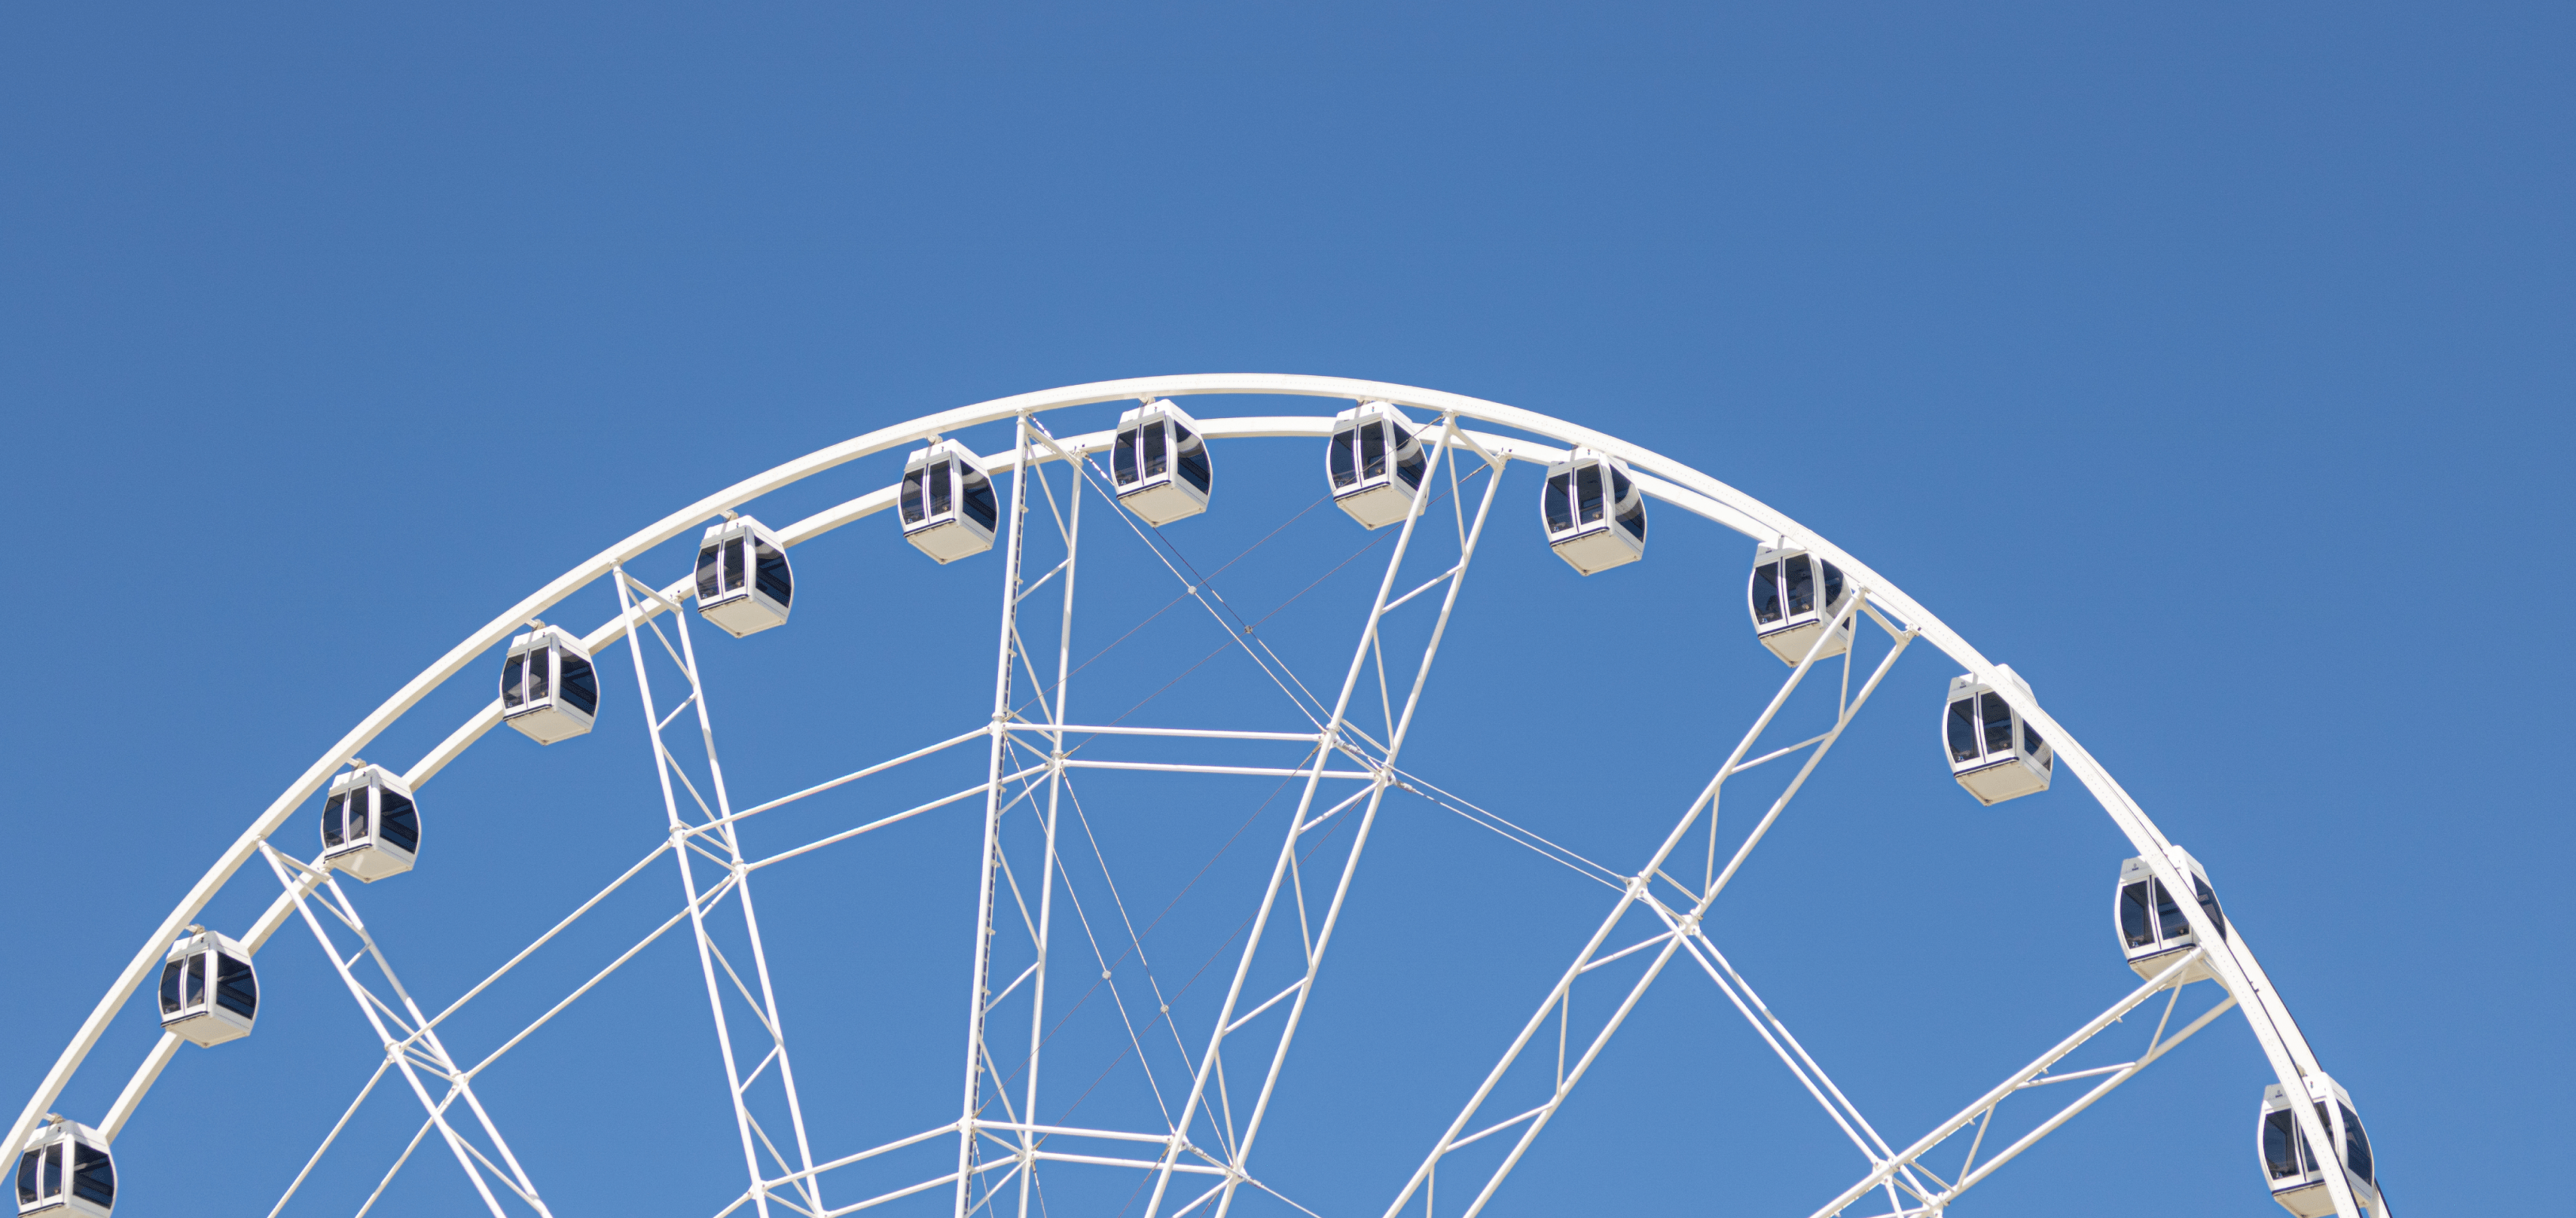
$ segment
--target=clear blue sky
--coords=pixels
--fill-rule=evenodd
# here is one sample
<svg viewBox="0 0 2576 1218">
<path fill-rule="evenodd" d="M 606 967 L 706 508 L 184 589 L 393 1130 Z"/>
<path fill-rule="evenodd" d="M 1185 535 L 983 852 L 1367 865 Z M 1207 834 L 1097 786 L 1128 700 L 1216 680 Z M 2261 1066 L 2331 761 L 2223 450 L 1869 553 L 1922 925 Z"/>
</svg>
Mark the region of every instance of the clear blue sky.
<svg viewBox="0 0 2576 1218">
<path fill-rule="evenodd" d="M 1695 463 L 1836 538 L 2009 664 L 2210 871 L 2327 1063 L 2368 1115 L 2393 1198 L 2413 1216 L 2532 1204 L 2528 1169 L 2565 1157 L 2570 953 L 2556 929 L 2570 833 L 2568 653 L 2545 625 L 2567 592 L 2569 407 L 2576 376 L 2576 19 L 2555 6 L 1610 8 L 637 8 L 15 7 L 0 18 L 0 492 L 17 527 L 1 749 L 10 905 L 0 1098 L 11 1114 L 117 969 L 209 860 L 321 750 L 452 642 L 606 543 L 729 481 L 890 421 L 1031 388 L 1179 370 L 1317 372 L 1448 388 L 1575 419 Z M 1916 653 L 1765 847 L 1716 924 L 1747 973 L 1890 1138 L 1905 1141 L 2126 989 L 2107 914 L 2122 843 L 2078 789 L 1981 810 L 1942 776 L 1932 730 L 1946 663 Z M 1745 636 L 1742 540 L 1666 511 L 1645 564 L 1578 581 L 1537 543 L 1529 469 L 1516 468 L 1424 714 L 1423 773 L 1631 868 L 1782 672 Z M 1320 1213 L 1374 1215 L 1602 909 L 1604 894 L 1419 803 L 1383 821 L 1262 1160 Z M 790 627 L 737 643 L 702 628 L 738 795 L 763 797 L 974 726 L 990 683 L 992 559 L 934 569 L 875 518 L 799 552 L 807 592 Z M 1807 1213 L 1860 1165 L 1705 981 L 1676 967 L 1492 1212 Z M 951 1117 L 974 824 L 960 817 L 764 891 L 827 1153 Z M 660 823 L 622 648 L 599 733 L 546 751 L 499 732 L 429 789 L 423 868 L 357 894 L 426 1001 L 443 1002 L 652 845 Z M 710 1214 L 741 1184 L 693 957 L 666 940 L 494 1072 L 490 1099 L 558 1213 Z M 269 1012 L 251 1041 L 182 1055 L 119 1145 L 130 1214 L 264 1212 L 371 1068 L 376 1050 L 300 926 L 262 955 Z M 2000 1212 L 2269 1214 L 2251 1151 L 2263 1062 L 2231 1016 L 1962 1202 Z M 1156 909 L 1257 805 L 1261 790 L 1103 783 L 1094 819 Z M 1314 452 L 1272 441 L 1221 451 L 1219 510 L 1172 533 L 1205 568 L 1261 538 L 1317 494 Z M 649 891 L 454 1031 L 476 1057 L 678 905 L 659 869 Z M 1275 806 L 1148 946 L 1165 981 L 1218 954 L 1275 842 Z M 417 1123 L 418 1105 L 384 1085 L 288 1213 L 352 1212 Z M 1234 575 L 1244 604 L 1276 604 L 1366 540 L 1320 509 Z M 1107 532 L 1076 642 L 1098 648 L 1169 596 L 1168 578 Z M 1167 617 L 1102 663 L 1095 706 L 1132 702 L 1223 637 Z M 1372 579 L 1346 571 L 1278 621 L 1303 674 L 1331 678 Z M 1169 715 L 1280 727 L 1248 667 L 1216 665 L 1177 688 Z M 95 1120 L 154 1030 L 138 1003 L 61 1106 Z M 489 693 L 480 666 L 369 753 L 405 765 Z M 428 1145 L 374 1213 L 463 1213 L 461 1173 Z M 761 511 L 784 521 L 893 477 L 882 457 Z M 774 829 L 778 846 L 877 809 L 892 786 Z M 1114 1212 L 1127 1190 L 1066 1178 L 1053 1213 Z M 1132 1062 L 1083 1118 L 1145 1120 Z M 208 921 L 238 930 L 271 882 L 247 870 Z M 551 616 L 586 627 L 613 608 L 596 587 Z"/>
</svg>

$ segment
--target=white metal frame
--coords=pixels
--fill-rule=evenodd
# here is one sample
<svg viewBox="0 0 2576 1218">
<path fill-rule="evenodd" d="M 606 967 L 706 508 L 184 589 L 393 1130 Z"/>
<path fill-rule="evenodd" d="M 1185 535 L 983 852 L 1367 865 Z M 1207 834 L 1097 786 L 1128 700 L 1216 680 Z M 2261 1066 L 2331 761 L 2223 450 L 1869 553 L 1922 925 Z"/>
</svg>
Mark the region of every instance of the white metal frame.
<svg viewBox="0 0 2576 1218">
<path fill-rule="evenodd" d="M 1185 449 L 1206 453 L 1207 437 L 1200 423 L 1174 402 L 1151 397 L 1121 415 L 1111 446 L 1111 481 L 1117 501 L 1157 528 L 1205 511 L 1213 499 L 1213 455 L 1207 457 L 1209 485 L 1201 486 L 1183 476 L 1182 462 Z M 1162 467 L 1154 469 L 1153 458 L 1155 449 L 1162 449 Z M 1132 450 L 1115 439 L 1134 435 Z"/>
<path fill-rule="evenodd" d="M 941 438 L 908 456 L 898 500 L 898 522 L 906 542 L 943 565 L 990 550 L 999 524 L 998 502 L 993 521 L 981 520 L 971 508 L 972 491 L 981 489 L 987 499 L 993 498 L 990 477 L 967 446 Z M 946 494 L 946 507 L 938 507 L 940 493 Z"/>
<path fill-rule="evenodd" d="M 163 985 L 179 981 L 175 995 L 164 995 L 159 1025 L 166 1031 L 205 1048 L 248 1037 L 254 1031 L 260 1000 L 256 968 L 243 945 L 216 931 L 194 929 L 172 944 L 164 960 Z M 252 992 L 250 1013 L 233 1010 L 220 996 L 223 967 L 235 963 L 248 970 Z"/>
<path fill-rule="evenodd" d="M 1587 576 L 1643 559 L 1648 523 L 1644 505 L 1645 494 L 1626 462 L 1611 454 L 1579 445 L 1548 466 L 1542 486 L 1541 523 L 1552 551 L 1580 574 Z M 1581 484 L 1586 471 L 1597 471 L 1602 508 L 1599 518 L 1585 518 Z M 1561 502 L 1567 514 L 1562 528 L 1553 517 L 1552 509 Z M 1632 508 L 1636 519 L 1633 529 L 1628 525 Z"/>
<path fill-rule="evenodd" d="M 1401 522 L 1411 511 L 1411 501 L 1430 489 L 1432 470 L 1420 438 L 1420 427 L 1390 403 L 1373 400 L 1337 414 L 1325 453 L 1325 468 L 1335 505 L 1365 528 L 1376 529 Z M 1381 445 L 1376 472 L 1370 472 L 1367 440 L 1373 435 Z"/>
<path fill-rule="evenodd" d="M 366 765 L 333 777 L 327 793 L 320 832 L 322 850 L 316 865 L 339 870 L 367 883 L 409 871 L 415 864 L 422 845 L 422 814 L 415 794 L 394 774 L 380 766 Z M 398 796 L 409 804 L 414 838 L 412 846 L 404 847 L 384 832 L 387 794 Z M 348 810 L 345 804 L 334 810 L 332 800 L 367 800 L 366 831 L 362 834 L 347 833 Z M 336 844 L 331 841 L 331 817 L 341 816 L 342 840 Z"/>
<path fill-rule="evenodd" d="M 760 579 L 760 549 L 776 549 L 784 562 L 788 544 L 751 515 L 736 515 L 728 509 L 725 520 L 707 527 L 698 548 L 696 583 L 701 617 L 738 638 L 785 624 L 791 614 L 795 591 L 792 562 L 788 563 L 788 600 L 782 602 L 763 588 Z M 735 554 L 728 546 L 738 546 L 742 561 L 738 586 L 734 582 L 737 573 L 731 562 Z"/>
<path fill-rule="evenodd" d="M 1377 655 L 1377 626 L 1385 614 L 1445 581 L 1442 620 L 1455 602 L 1505 462 L 1557 463 L 1578 447 L 1624 463 L 1643 493 L 1774 547 L 1794 547 L 1838 566 L 1858 590 L 1834 625 L 1866 613 L 1889 639 L 1889 651 L 1824 736 L 1749 757 L 1774 712 L 1821 658 L 1811 649 L 1644 869 L 1605 879 L 1621 892 L 1613 910 L 1494 1070 L 1498 1080 L 1553 1015 L 1565 1037 L 1571 989 L 1592 970 L 1649 950 L 1653 959 L 1540 1108 L 1467 1133 L 1492 1079 L 1439 1138 L 1414 1181 L 1427 1200 L 1438 1161 L 1475 1140 L 1519 1127 L 1508 1161 L 1487 1176 L 1468 1212 L 1488 1201 L 1659 971 L 1684 954 L 1731 1000 L 1869 1160 L 1869 1173 L 1815 1214 L 1833 1216 L 1870 1191 L 1886 1193 L 1896 1214 L 1933 1213 L 2033 1141 L 2231 1007 L 2241 1010 L 2277 1081 L 2295 1095 L 2323 1071 L 2237 925 L 2219 936 L 2195 902 L 2184 905 L 2200 947 L 1958 1116 L 1900 1152 L 1879 1138 L 1707 937 L 1701 920 L 1746 856 L 1910 642 L 1924 640 L 2002 695 L 2025 724 L 2036 726 L 2160 880 L 2176 893 L 2192 890 L 2160 831 L 2118 783 L 2018 682 L 1870 567 L 1767 505 L 1677 460 L 1587 428 L 1494 402 L 1380 382 L 1284 375 L 1212 374 L 1102 382 L 999 399 L 882 428 L 757 475 L 679 510 L 555 579 L 458 644 L 349 731 L 261 813 L 174 908 L 91 1012 L 10 1129 L 0 1162 L 12 1162 L 124 1002 L 155 973 L 165 946 L 254 854 L 266 858 L 285 890 L 240 940 L 253 953 L 292 915 L 311 926 L 431 1119 L 495 1214 L 502 1212 L 486 1176 L 542 1214 L 544 1205 L 471 1092 L 470 1079 L 605 976 L 606 969 L 477 1066 L 460 1069 L 437 1043 L 434 1026 L 570 923 L 570 917 L 437 1016 L 425 1018 L 400 987 L 330 874 L 279 854 L 267 842 L 324 783 L 414 704 L 555 602 L 604 576 L 616 581 L 622 612 L 581 639 L 593 655 L 624 636 L 630 643 L 665 794 L 668 840 L 572 916 L 576 918 L 666 850 L 681 862 L 684 908 L 618 960 L 620 964 L 683 919 L 692 925 L 728 1070 L 738 1073 L 719 964 L 764 1028 L 791 1111 L 797 1110 L 781 1022 L 760 957 L 749 883 L 755 870 L 980 794 L 987 810 L 987 858 L 970 1009 L 965 1101 L 956 1120 L 889 1144 L 817 1163 L 796 1117 L 795 1160 L 767 1146 L 780 1174 L 767 1175 L 756 1148 L 766 1140 L 743 1099 L 760 1068 L 733 1084 L 749 1182 L 741 1204 L 834 1216 L 950 1184 L 962 1216 L 976 1179 L 990 1202 L 1014 1179 L 1023 1202 L 1039 1161 L 1121 1165 L 1154 1173 L 1153 1214 L 1223 1213 L 1241 1187 L 1270 1188 L 1249 1172 L 1250 1153 L 1379 803 L 1390 786 L 1434 797 L 1394 762 L 1440 635 L 1435 626 L 1401 717 L 1392 712 L 1383 745 L 1345 717 L 1362 672 Z M 1064 654 L 1045 723 L 1009 721 L 1014 666 L 1029 663 L 1013 632 L 1020 600 L 1058 577 L 1069 621 L 1084 467 L 1110 444 L 1110 432 L 1056 439 L 1037 416 L 1071 407 L 1195 394 L 1261 394 L 1383 402 L 1435 415 L 1454 491 L 1459 453 L 1473 453 L 1493 472 L 1472 530 L 1460 519 L 1461 561 L 1419 588 L 1392 595 L 1427 495 L 1412 505 L 1338 698 L 1312 734 L 1274 733 L 1312 749 L 1298 768 L 1126 763 L 1120 768 L 1300 775 L 1307 784 L 1223 1012 L 1199 1055 L 1180 1118 L 1161 1131 L 1056 1128 L 1034 1122 L 1036 1040 L 1019 1115 L 991 1120 L 979 1095 L 986 1068 L 987 965 L 998 879 L 1014 875 L 994 829 L 1015 804 L 1045 807 L 1037 937 L 1043 960 L 1058 810 L 1084 760 L 1069 756 L 1064 706 Z M 1019 440 L 1003 457 L 1014 471 L 993 723 L 749 810 L 730 807 L 682 605 L 691 577 L 657 590 L 625 575 L 625 562 L 757 497 L 860 457 L 997 420 L 1014 422 Z M 988 777 L 977 786 L 767 858 L 745 859 L 731 829 L 742 818 L 980 737 L 989 743 Z M 2130 1062 L 2098 1071 L 2043 1077 L 2055 1060 L 2163 988 L 2188 964 L 2207 969 L 2228 997 Z M 1989 1114 L 2016 1091 L 2096 1073 L 2104 1080 L 2025 1138 L 1944 1182 L 1920 1161 L 1925 1152 Z M 662 740 L 638 631 L 652 629 L 691 685 L 713 802 L 684 817 L 670 779 L 688 777 Z M 956 1137 L 960 1167 L 951 1175 L 827 1210 L 817 1182 L 823 1173 L 935 1138 Z M 1715 797 L 1730 775 L 1804 749 L 1805 766 L 1720 873 L 1715 861 Z M 1023 524 L 1043 465 L 1076 461 L 1062 564 L 1023 587 Z M 1354 840 L 1315 935 L 1293 847 L 1301 834 L 1364 803 Z M 1283 883 L 1298 912 L 1305 974 L 1295 985 L 1236 1013 Z M 1248 1122 L 1234 1123 L 1222 1066 L 1227 1039 L 1276 1011 L 1282 1024 Z M 1330 434 L 1330 415 L 1209 419 L 1192 429 L 1206 440 Z M 708 913 L 730 890 L 753 946 L 758 998 L 708 937 Z M 888 486 L 774 532 L 782 550 L 894 504 Z M 178 1039 L 164 1034 L 98 1126 L 112 1140 L 175 1053 Z M 416 789 L 502 719 L 497 698 L 402 775 Z M 1663 866 L 1705 815 L 1712 833 L 1707 875 L 1690 887 L 1671 880 Z M 1606 939 L 1629 910 L 1648 912 L 1664 929 L 1644 942 L 1608 951 Z M 1150 1158 L 1046 1150 L 1056 1137 L 1156 1146 Z M 442 1115 L 464 1099 L 501 1162 L 470 1144 Z M 311 909 L 317 902 L 366 945 L 344 957 Z M 2335 1213 L 2360 1218 L 2361 1205 L 2339 1171 L 2324 1174 Z M 1217 1147 L 1197 1146 L 1190 1133 L 1210 1107 L 1226 1110 Z M 1193 1200 L 1165 1209 L 1170 1182 L 1181 1174 L 1211 1181 Z M 1313 813 L 1323 779 L 1361 782 L 1359 793 Z M 370 957 L 397 999 L 383 1001 L 350 970 Z M 2304 1106 L 2299 1118 L 2311 1144 L 2340 1154 L 2340 1145 Z M 1022 736 L 1050 747 L 1033 765 L 1018 765 Z M 1472 421 L 1544 438 L 1536 441 L 1467 429 Z M 654 620 L 667 613 L 679 622 L 676 650 Z M 449 1079 L 447 1096 L 433 1099 L 422 1071 Z M 697 863 L 713 863 L 722 877 L 701 891 Z M 1043 968 L 1025 976 L 1032 1000 L 1043 1001 Z M 1235 642 L 1260 663 L 1265 644 L 1238 634 Z M 978 1145 L 1012 1152 L 985 1162 Z M 1259 735 L 1173 730 L 1169 735 Z M 1201 587 L 1190 592 L 1221 617 Z"/>
<path fill-rule="evenodd" d="M 540 744 L 548 745 L 592 731 L 600 708 L 596 666 L 576 635 L 557 626 L 537 626 L 528 633 L 512 638 L 505 656 L 502 682 L 503 722 Z M 590 665 L 593 707 L 585 711 L 566 691 L 567 670 L 577 665 Z M 545 666 L 544 695 L 537 695 L 536 664 Z"/>
<path fill-rule="evenodd" d="M 1854 585 L 1841 574 L 1839 567 L 1796 550 L 1759 546 L 1747 578 L 1747 607 L 1758 640 L 1785 664 L 1795 666 L 1809 649 L 1808 635 L 1824 629 L 1824 623 L 1842 608 L 1842 599 L 1858 594 Z M 1795 559 L 1809 562 L 1811 598 L 1805 610 L 1794 609 L 1785 564 Z M 1780 615 L 1770 622 L 1763 621 L 1756 591 L 1766 568 L 1777 571 L 1774 587 Z M 1827 640 L 1818 658 L 1827 659 L 1841 655 L 1850 644 L 1852 620 L 1845 617 L 1843 629 Z M 1831 594 L 1836 583 L 1842 586 L 1841 596 Z"/>
</svg>

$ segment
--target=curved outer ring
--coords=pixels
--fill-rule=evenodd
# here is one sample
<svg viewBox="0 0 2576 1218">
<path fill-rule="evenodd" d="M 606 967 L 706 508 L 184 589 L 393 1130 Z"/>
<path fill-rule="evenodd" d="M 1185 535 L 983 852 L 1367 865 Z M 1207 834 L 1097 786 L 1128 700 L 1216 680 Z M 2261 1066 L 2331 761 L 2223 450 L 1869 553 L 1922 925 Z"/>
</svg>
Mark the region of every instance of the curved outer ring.
<svg viewBox="0 0 2576 1218">
<path fill-rule="evenodd" d="M 2176 892 L 2191 888 L 2165 850 L 2171 843 L 2087 749 L 1966 641 L 1865 563 L 1770 506 L 1673 458 L 1612 436 L 1531 411 L 1447 392 L 1358 379 L 1282 374 L 1195 374 L 1096 382 L 995 399 L 878 429 L 743 480 L 665 517 L 561 575 L 465 638 L 356 725 L 276 799 L 195 884 L 128 964 L 64 1050 L 0 1146 L 0 1165 L 12 1161 L 116 1013 L 148 976 L 176 935 L 329 777 L 425 696 L 542 611 L 629 560 L 742 503 L 850 461 L 937 434 L 1022 415 L 1119 400 L 1210 394 L 1282 395 L 1377 401 L 1488 423 L 1607 453 L 1628 463 L 1649 496 L 1704 516 L 1767 545 L 1794 544 L 1835 562 L 1866 590 L 1869 599 L 2001 694 L 2017 712 L 2043 728 L 2057 752 L 2160 878 Z M 2236 927 L 2221 937 L 2194 903 L 2184 903 L 2199 942 L 2226 945 L 2209 963 L 2240 1006 L 2284 1088 L 2299 1095 L 2320 1065 Z M 1331 417 L 1203 419 L 1202 433 L 1212 439 L 1330 434 Z M 112 1140 L 182 1041 L 166 1032 L 97 1128 Z M 778 530 L 782 542 L 793 545 L 892 505 L 890 486 Z M 500 720 L 497 698 L 404 775 L 415 789 Z M 1565 450 L 1471 431 L 1467 438 L 1492 457 L 1546 463 L 1562 459 Z M 584 638 L 594 654 L 661 609 L 649 604 L 628 618 L 614 619 Z M 242 942 L 254 952 L 291 912 L 293 901 L 282 893 Z M 1078 454 L 1106 447 L 1110 432 L 1058 440 L 1061 449 Z M 2359 1216 L 2339 1173 L 2329 1172 L 2329 1185 L 2348 1218 Z M 1041 444 L 1031 462 L 1060 459 Z M 665 598 L 675 601 L 686 595 L 684 579 Z"/>
</svg>

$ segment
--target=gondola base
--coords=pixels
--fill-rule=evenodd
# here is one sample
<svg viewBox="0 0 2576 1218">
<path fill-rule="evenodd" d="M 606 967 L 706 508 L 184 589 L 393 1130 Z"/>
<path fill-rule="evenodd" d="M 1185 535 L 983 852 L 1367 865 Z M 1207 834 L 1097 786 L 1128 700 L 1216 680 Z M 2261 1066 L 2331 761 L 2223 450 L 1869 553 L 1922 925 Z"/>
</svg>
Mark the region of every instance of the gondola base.
<svg viewBox="0 0 2576 1218">
<path fill-rule="evenodd" d="M 1824 628 L 1820 622 L 1811 621 L 1759 635 L 1759 640 L 1781 661 L 1794 667 L 1806 657 L 1809 648 L 1815 645 L 1817 633 Z M 1816 657 L 1818 662 L 1844 654 L 1849 648 L 1852 630 L 1847 620 L 1845 626 L 1826 642 Z"/>
<path fill-rule="evenodd" d="M 1157 527 L 1204 512 L 1208 503 L 1176 480 L 1167 480 L 1156 484 L 1121 492 L 1118 496 L 1119 502 L 1149 524 Z"/>
<path fill-rule="evenodd" d="M 1367 529 L 1373 530 L 1401 522 L 1411 510 L 1413 497 L 1391 480 L 1375 486 L 1335 496 L 1334 504 Z"/>
</svg>

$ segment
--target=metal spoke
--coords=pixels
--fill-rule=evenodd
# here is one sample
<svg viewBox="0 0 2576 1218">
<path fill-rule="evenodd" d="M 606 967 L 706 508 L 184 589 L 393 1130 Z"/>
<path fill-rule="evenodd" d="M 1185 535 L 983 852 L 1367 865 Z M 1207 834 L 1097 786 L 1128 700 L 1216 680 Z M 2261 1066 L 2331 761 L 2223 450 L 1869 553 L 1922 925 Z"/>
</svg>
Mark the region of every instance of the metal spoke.
<svg viewBox="0 0 2576 1218">
<path fill-rule="evenodd" d="M 1242 1178 L 1299 1026 L 1392 775 L 1390 771 L 1410 727 L 1501 480 L 1499 467 L 1490 467 L 1489 483 L 1420 661 L 1402 715 L 1390 719 L 1389 737 L 1363 812 L 1320 927 L 1313 930 L 1303 953 L 1303 975 L 1277 1037 L 1260 1091 L 1241 1135 L 1227 1139 L 1235 1146 L 1227 1166 L 1235 1178 Z M 1378 653 L 1380 628 L 1419 521 L 1432 496 L 1425 489 L 1414 495 L 1321 739 L 1302 794 L 1232 980 L 1195 1073 L 1178 1129 L 1186 1131 L 1203 1099 L 1284 881 L 1294 877 L 1299 839 L 1310 827 L 1309 817 L 1329 755 L 1336 749 L 1345 726 L 1349 704 L 1369 660 Z M 1144 1218 L 1159 1214 L 1181 1148 L 1178 1136 L 1164 1155 Z M 1435 471 L 1449 454 L 1458 421 L 1445 415 L 1428 459 Z M 1218 1218 L 1227 1214 L 1236 1192 L 1232 1180 L 1216 1205 Z M 1295 899 L 1304 933 L 1306 909 L 1301 880 Z"/>
</svg>

